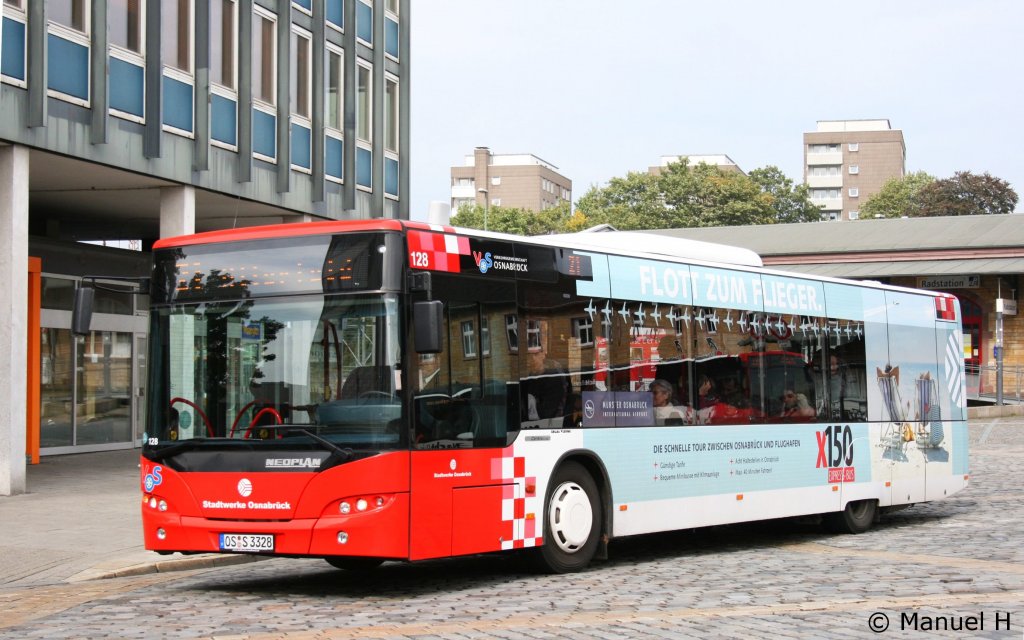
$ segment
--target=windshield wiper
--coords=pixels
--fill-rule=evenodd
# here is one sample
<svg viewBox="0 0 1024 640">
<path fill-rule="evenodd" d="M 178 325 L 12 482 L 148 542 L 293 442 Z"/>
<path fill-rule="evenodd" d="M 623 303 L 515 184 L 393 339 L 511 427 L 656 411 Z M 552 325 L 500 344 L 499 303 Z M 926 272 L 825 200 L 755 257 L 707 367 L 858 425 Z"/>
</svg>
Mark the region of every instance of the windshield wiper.
<svg viewBox="0 0 1024 640">
<path fill-rule="evenodd" d="M 350 460 L 355 456 L 353 450 L 349 448 L 343 448 L 308 429 L 291 425 L 280 424 L 282 425 L 270 425 L 270 429 L 285 429 L 305 435 L 322 445 L 331 452 L 329 456 L 321 462 L 318 470 L 319 472 Z"/>
</svg>

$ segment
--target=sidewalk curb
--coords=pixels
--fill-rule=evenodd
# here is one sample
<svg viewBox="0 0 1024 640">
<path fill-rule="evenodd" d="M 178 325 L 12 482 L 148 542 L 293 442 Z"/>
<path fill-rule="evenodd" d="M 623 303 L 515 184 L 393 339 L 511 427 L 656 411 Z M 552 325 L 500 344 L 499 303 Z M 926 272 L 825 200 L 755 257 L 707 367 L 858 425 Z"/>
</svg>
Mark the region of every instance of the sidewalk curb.
<svg viewBox="0 0 1024 640">
<path fill-rule="evenodd" d="M 95 569 L 88 569 L 69 578 L 65 581 L 70 583 L 162 573 L 236 565 L 249 563 L 270 558 L 265 556 L 234 554 L 203 554 L 197 555 L 132 565 L 118 569 L 104 571 Z"/>
</svg>

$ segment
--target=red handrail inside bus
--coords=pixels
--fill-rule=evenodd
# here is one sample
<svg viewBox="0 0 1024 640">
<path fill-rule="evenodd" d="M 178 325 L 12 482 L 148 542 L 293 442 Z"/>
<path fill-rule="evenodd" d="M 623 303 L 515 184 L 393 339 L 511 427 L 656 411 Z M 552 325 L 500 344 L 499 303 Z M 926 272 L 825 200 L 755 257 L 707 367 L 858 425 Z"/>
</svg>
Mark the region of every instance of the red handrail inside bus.
<svg viewBox="0 0 1024 640">
<path fill-rule="evenodd" d="M 265 414 L 268 413 L 275 417 L 278 425 L 283 424 L 283 419 L 280 413 L 272 407 L 265 407 L 256 413 L 243 437 L 245 438 L 249 438 L 252 431 L 260 417 Z"/>
<path fill-rule="evenodd" d="M 185 404 L 195 409 L 202 418 L 207 429 L 208 437 L 214 437 L 212 427 L 206 414 L 193 402 L 181 397 L 175 397 L 170 402 L 170 406 L 173 406 L 175 403 L 180 402 Z"/>
<path fill-rule="evenodd" d="M 246 404 L 238 413 L 231 427 L 228 438 L 232 437 L 241 418 L 245 411 L 255 404 L 255 399 Z"/>
</svg>

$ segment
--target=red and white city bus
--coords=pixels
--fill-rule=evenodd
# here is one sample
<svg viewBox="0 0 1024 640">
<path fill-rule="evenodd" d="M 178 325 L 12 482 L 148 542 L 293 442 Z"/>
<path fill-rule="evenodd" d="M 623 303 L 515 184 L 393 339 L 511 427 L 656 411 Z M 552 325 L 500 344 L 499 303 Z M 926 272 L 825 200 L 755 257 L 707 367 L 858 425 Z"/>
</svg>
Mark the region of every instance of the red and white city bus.
<svg viewBox="0 0 1024 640">
<path fill-rule="evenodd" d="M 375 220 L 258 227 L 163 239 L 154 247 L 147 422 L 141 469 L 145 546 L 161 553 L 225 552 L 322 557 L 339 568 L 368 568 L 383 562 L 527 549 L 551 572 L 585 567 L 615 536 L 817 513 L 836 529 L 863 532 L 885 509 L 946 497 L 968 484 L 962 337 L 957 300 L 944 294 L 771 271 L 752 252 L 637 234 L 602 233 L 528 238 L 392 220 Z"/>
</svg>

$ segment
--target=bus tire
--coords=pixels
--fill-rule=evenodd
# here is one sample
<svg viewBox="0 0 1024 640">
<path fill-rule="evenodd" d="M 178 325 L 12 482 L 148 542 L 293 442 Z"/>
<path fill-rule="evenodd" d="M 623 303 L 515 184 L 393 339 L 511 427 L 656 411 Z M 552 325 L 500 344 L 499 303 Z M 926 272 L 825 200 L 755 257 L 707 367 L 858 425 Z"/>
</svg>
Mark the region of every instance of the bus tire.
<svg viewBox="0 0 1024 640">
<path fill-rule="evenodd" d="M 546 499 L 543 543 L 538 554 L 541 569 L 551 573 L 568 573 L 581 570 L 587 566 L 594 556 L 600 541 L 602 514 L 599 490 L 591 474 L 579 463 L 570 461 L 561 465 L 552 477 Z"/>
<path fill-rule="evenodd" d="M 826 514 L 825 519 L 825 526 L 832 532 L 839 533 L 860 534 L 870 529 L 874 522 L 877 512 L 877 501 L 873 500 L 850 501 L 842 511 Z"/>
<path fill-rule="evenodd" d="M 323 558 L 333 567 L 355 573 L 365 573 L 373 570 L 380 566 L 384 561 L 383 559 L 368 557 L 344 556 L 330 556 Z"/>
</svg>

